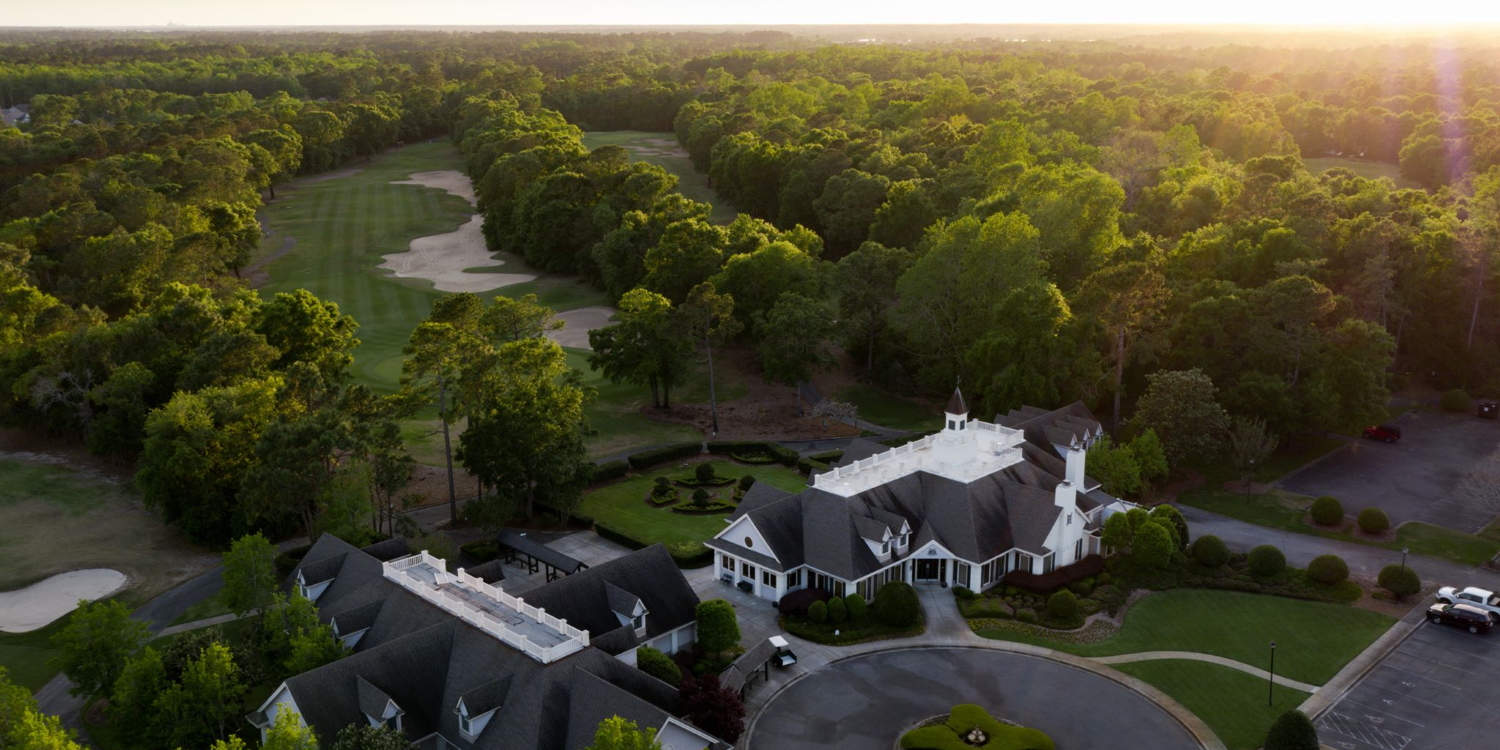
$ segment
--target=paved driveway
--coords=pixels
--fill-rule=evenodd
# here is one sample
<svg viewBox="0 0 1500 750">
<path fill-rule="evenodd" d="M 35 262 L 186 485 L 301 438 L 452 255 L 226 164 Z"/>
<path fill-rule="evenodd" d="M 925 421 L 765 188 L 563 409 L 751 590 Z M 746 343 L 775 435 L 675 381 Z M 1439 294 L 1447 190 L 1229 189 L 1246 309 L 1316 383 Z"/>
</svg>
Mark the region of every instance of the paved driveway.
<svg viewBox="0 0 1500 750">
<path fill-rule="evenodd" d="M 1426 750 L 1430 748 L 1493 748 L 1500 744 L 1500 715 L 1493 708 L 1500 703 L 1500 682 L 1493 677 L 1500 664 L 1500 632 L 1475 635 L 1451 627 L 1424 624 L 1316 720 L 1322 743 L 1336 750 Z"/>
<path fill-rule="evenodd" d="M 1482 420 L 1470 415 L 1411 411 L 1394 422 L 1404 430 L 1402 440 L 1391 445 L 1363 439 L 1337 450 L 1333 455 L 1276 483 L 1285 490 L 1309 496 L 1330 495 L 1338 498 L 1351 516 L 1364 507 L 1381 507 L 1396 525 L 1412 519 L 1472 534 L 1494 518 L 1496 512 L 1471 506 L 1453 497 L 1452 490 L 1475 462 L 1500 448 L 1500 421 Z"/>
<path fill-rule="evenodd" d="M 955 648 L 879 652 L 836 662 L 791 685 L 772 699 L 756 722 L 746 750 L 888 750 L 905 729 L 925 719 L 947 712 L 955 703 L 979 703 L 998 717 L 1048 732 L 1059 748 L 1149 748 L 1153 750 L 1195 750 L 1201 747 L 1181 724 L 1146 698 L 1119 683 L 1062 663 L 1025 654 Z"/>
</svg>

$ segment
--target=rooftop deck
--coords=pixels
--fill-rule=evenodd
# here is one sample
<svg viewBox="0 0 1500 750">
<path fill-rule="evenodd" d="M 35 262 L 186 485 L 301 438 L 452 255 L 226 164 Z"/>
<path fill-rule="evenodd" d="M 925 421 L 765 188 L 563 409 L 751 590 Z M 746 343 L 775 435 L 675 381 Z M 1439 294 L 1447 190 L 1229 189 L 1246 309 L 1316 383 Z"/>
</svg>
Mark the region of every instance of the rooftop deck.
<svg viewBox="0 0 1500 750">
<path fill-rule="evenodd" d="M 966 483 L 971 482 L 1024 460 L 1021 447 L 1024 437 L 1021 431 L 972 419 L 961 425 L 961 429 L 949 429 L 848 465 L 835 468 L 814 477 L 813 487 L 841 496 L 849 497 L 910 474 L 921 471 Z"/>
<path fill-rule="evenodd" d="M 397 584 L 543 663 L 549 663 L 585 648 L 589 643 L 589 634 L 542 610 L 506 593 L 461 569 L 451 574 L 446 569 L 446 561 L 423 552 L 384 563 L 383 576 Z"/>
</svg>

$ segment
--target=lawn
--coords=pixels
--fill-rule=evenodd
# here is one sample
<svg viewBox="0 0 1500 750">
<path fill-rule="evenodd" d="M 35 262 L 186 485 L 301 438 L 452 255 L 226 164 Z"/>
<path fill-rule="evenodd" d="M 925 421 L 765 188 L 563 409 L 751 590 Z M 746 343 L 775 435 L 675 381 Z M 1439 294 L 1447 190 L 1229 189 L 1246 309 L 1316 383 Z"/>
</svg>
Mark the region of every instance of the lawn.
<svg viewBox="0 0 1500 750">
<path fill-rule="evenodd" d="M 940 410 L 890 393 L 872 385 L 853 385 L 840 389 L 835 399 L 856 405 L 858 417 L 866 421 L 889 428 L 917 432 L 941 428 L 942 420 Z"/>
<path fill-rule="evenodd" d="M 1324 684 L 1395 622 L 1392 617 L 1350 606 L 1234 592 L 1192 589 L 1181 589 L 1150 594 L 1131 607 L 1119 632 L 1106 640 L 1087 644 L 1061 643 L 1006 630 L 985 630 L 978 633 L 985 637 L 1031 643 L 1087 657 L 1169 650 L 1190 651 L 1217 655 L 1266 669 L 1271 640 L 1277 642 L 1277 673 L 1310 684 Z"/>
<path fill-rule="evenodd" d="M 325 180 L 303 182 L 263 208 L 261 217 L 269 232 L 262 244 L 263 253 L 280 248 L 286 236 L 296 240 L 290 252 L 267 265 L 271 280 L 259 289 L 263 296 L 303 288 L 334 302 L 360 324 L 353 373 L 358 380 L 384 393 L 394 392 L 401 371 L 401 349 L 415 325 L 429 314 L 433 300 L 442 295 L 424 280 L 395 278 L 377 267 L 385 254 L 404 252 L 413 238 L 453 231 L 474 213 L 465 200 L 437 189 L 389 183 L 405 179 L 414 172 L 464 169 L 461 154 L 450 143 L 422 143 L 392 150 L 359 165 L 358 173 Z M 558 310 L 608 303 L 604 296 L 577 279 L 551 276 L 485 293 L 481 296 L 537 294 L 541 303 Z M 523 261 L 502 253 L 504 272 L 528 272 Z"/>
<path fill-rule="evenodd" d="M 686 425 L 654 421 L 643 415 L 642 409 L 650 406 L 650 391 L 645 387 L 624 383 L 616 384 L 609 382 L 601 373 L 591 370 L 588 364 L 588 350 L 567 349 L 567 363 L 581 372 L 585 383 L 597 390 L 597 398 L 586 410 L 590 426 L 597 433 L 587 440 L 589 454 L 596 458 L 635 450 L 657 444 L 702 440 L 700 431 Z M 439 457 L 441 449 L 441 435 L 436 436 Z"/>
<path fill-rule="evenodd" d="M 1471 566 L 1478 565 L 1500 553 L 1500 539 L 1484 536 L 1489 530 L 1477 536 L 1419 522 L 1407 522 L 1396 528 L 1396 540 L 1379 542 L 1332 530 L 1315 527 L 1304 522 L 1313 498 L 1274 490 L 1265 494 L 1243 494 L 1220 489 L 1202 487 L 1182 493 L 1178 498 L 1179 503 L 1267 527 L 1326 538 L 1374 546 L 1396 551 L 1406 548 L 1415 554 L 1448 560 Z M 1352 515 L 1360 509 L 1345 507 L 1346 513 Z"/>
<path fill-rule="evenodd" d="M 705 541 L 723 529 L 728 513 L 700 516 L 674 513 L 667 507 L 653 507 L 646 501 L 656 477 L 687 478 L 691 470 L 682 466 L 683 461 L 660 466 L 641 475 L 632 476 L 587 492 L 579 512 L 611 526 L 644 542 L 680 542 Z M 748 465 L 721 459 L 712 461 L 717 475 L 737 478 L 747 474 L 755 476 L 757 480 L 794 493 L 806 487 L 806 479 L 795 470 L 777 464 L 763 465 Z"/>
<path fill-rule="evenodd" d="M 218 563 L 218 556 L 195 548 L 162 522 L 155 512 L 145 508 L 133 490 L 114 479 L 57 465 L 0 460 L 0 533 L 0 549 L 4 549 L 6 564 L 0 567 L 0 591 L 16 590 L 58 573 L 87 568 L 109 567 L 128 575 L 129 582 L 123 599 L 133 606 Z"/>
<path fill-rule="evenodd" d="M 41 629 L 25 633 L 0 633 L 0 666 L 7 670 L 10 681 L 36 692 L 56 675 L 58 671 L 48 666 L 47 662 L 58 654 L 50 642 L 51 636 L 66 626 L 70 616 L 66 616 Z"/>
<path fill-rule="evenodd" d="M 1115 665 L 1113 668 L 1147 682 L 1170 696 L 1207 723 L 1229 750 L 1253 750 L 1261 746 L 1274 719 L 1284 711 L 1297 707 L 1309 696 L 1304 692 L 1278 685 L 1274 687 L 1274 696 L 1268 695 L 1268 680 L 1218 665 L 1185 660 L 1154 660 Z"/>
<path fill-rule="evenodd" d="M 641 161 L 661 167 L 678 178 L 678 191 L 690 199 L 712 205 L 711 220 L 716 223 L 727 224 L 736 217 L 736 212 L 727 202 L 719 198 L 709 185 L 707 176 L 695 170 L 689 157 L 681 151 L 674 133 L 666 132 L 659 133 L 636 131 L 594 131 L 585 133 L 583 140 L 584 145 L 591 149 L 611 145 L 626 148 L 632 161 Z M 661 141 L 670 142 L 664 146 Z"/>
<path fill-rule="evenodd" d="M 1420 185 L 1402 176 L 1398 164 L 1340 157 L 1304 158 L 1304 163 L 1310 172 L 1317 173 L 1336 168 L 1347 169 L 1359 176 L 1368 179 L 1388 178 L 1392 180 L 1398 188 L 1409 189 L 1421 189 Z"/>
</svg>

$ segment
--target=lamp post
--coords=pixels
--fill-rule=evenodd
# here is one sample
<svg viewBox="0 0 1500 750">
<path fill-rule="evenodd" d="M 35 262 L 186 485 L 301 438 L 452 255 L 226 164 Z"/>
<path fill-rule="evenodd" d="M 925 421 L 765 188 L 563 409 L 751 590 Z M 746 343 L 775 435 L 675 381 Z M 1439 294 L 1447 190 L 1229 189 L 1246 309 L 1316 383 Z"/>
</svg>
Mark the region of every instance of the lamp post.
<svg viewBox="0 0 1500 750">
<path fill-rule="evenodd" d="M 1273 706 L 1274 694 L 1274 662 L 1276 650 L 1276 645 L 1275 641 L 1270 641 L 1270 671 L 1269 669 L 1270 678 L 1268 685 L 1268 707 Z"/>
<path fill-rule="evenodd" d="M 1410 548 L 1403 547 L 1402 552 L 1403 555 L 1401 565 L 1403 569 L 1406 567 L 1406 557 Z"/>
</svg>

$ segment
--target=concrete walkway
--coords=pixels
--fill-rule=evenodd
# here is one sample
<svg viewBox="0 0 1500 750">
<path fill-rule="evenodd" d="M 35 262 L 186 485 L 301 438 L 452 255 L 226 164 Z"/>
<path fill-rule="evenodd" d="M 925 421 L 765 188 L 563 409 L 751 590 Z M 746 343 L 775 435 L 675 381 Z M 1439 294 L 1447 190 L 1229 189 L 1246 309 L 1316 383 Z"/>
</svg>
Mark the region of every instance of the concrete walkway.
<svg viewBox="0 0 1500 750">
<path fill-rule="evenodd" d="M 1189 660 L 1210 663 L 1231 668 L 1264 679 L 1272 676 L 1267 671 L 1241 662 L 1214 655 L 1195 652 L 1177 651 L 1152 651 L 1111 656 L 1093 657 L 1094 662 L 1105 664 L 1116 664 L 1158 660 Z M 1277 684 L 1308 693 L 1316 693 L 1320 690 L 1319 686 L 1292 680 L 1280 675 L 1275 675 L 1273 681 Z"/>
</svg>

